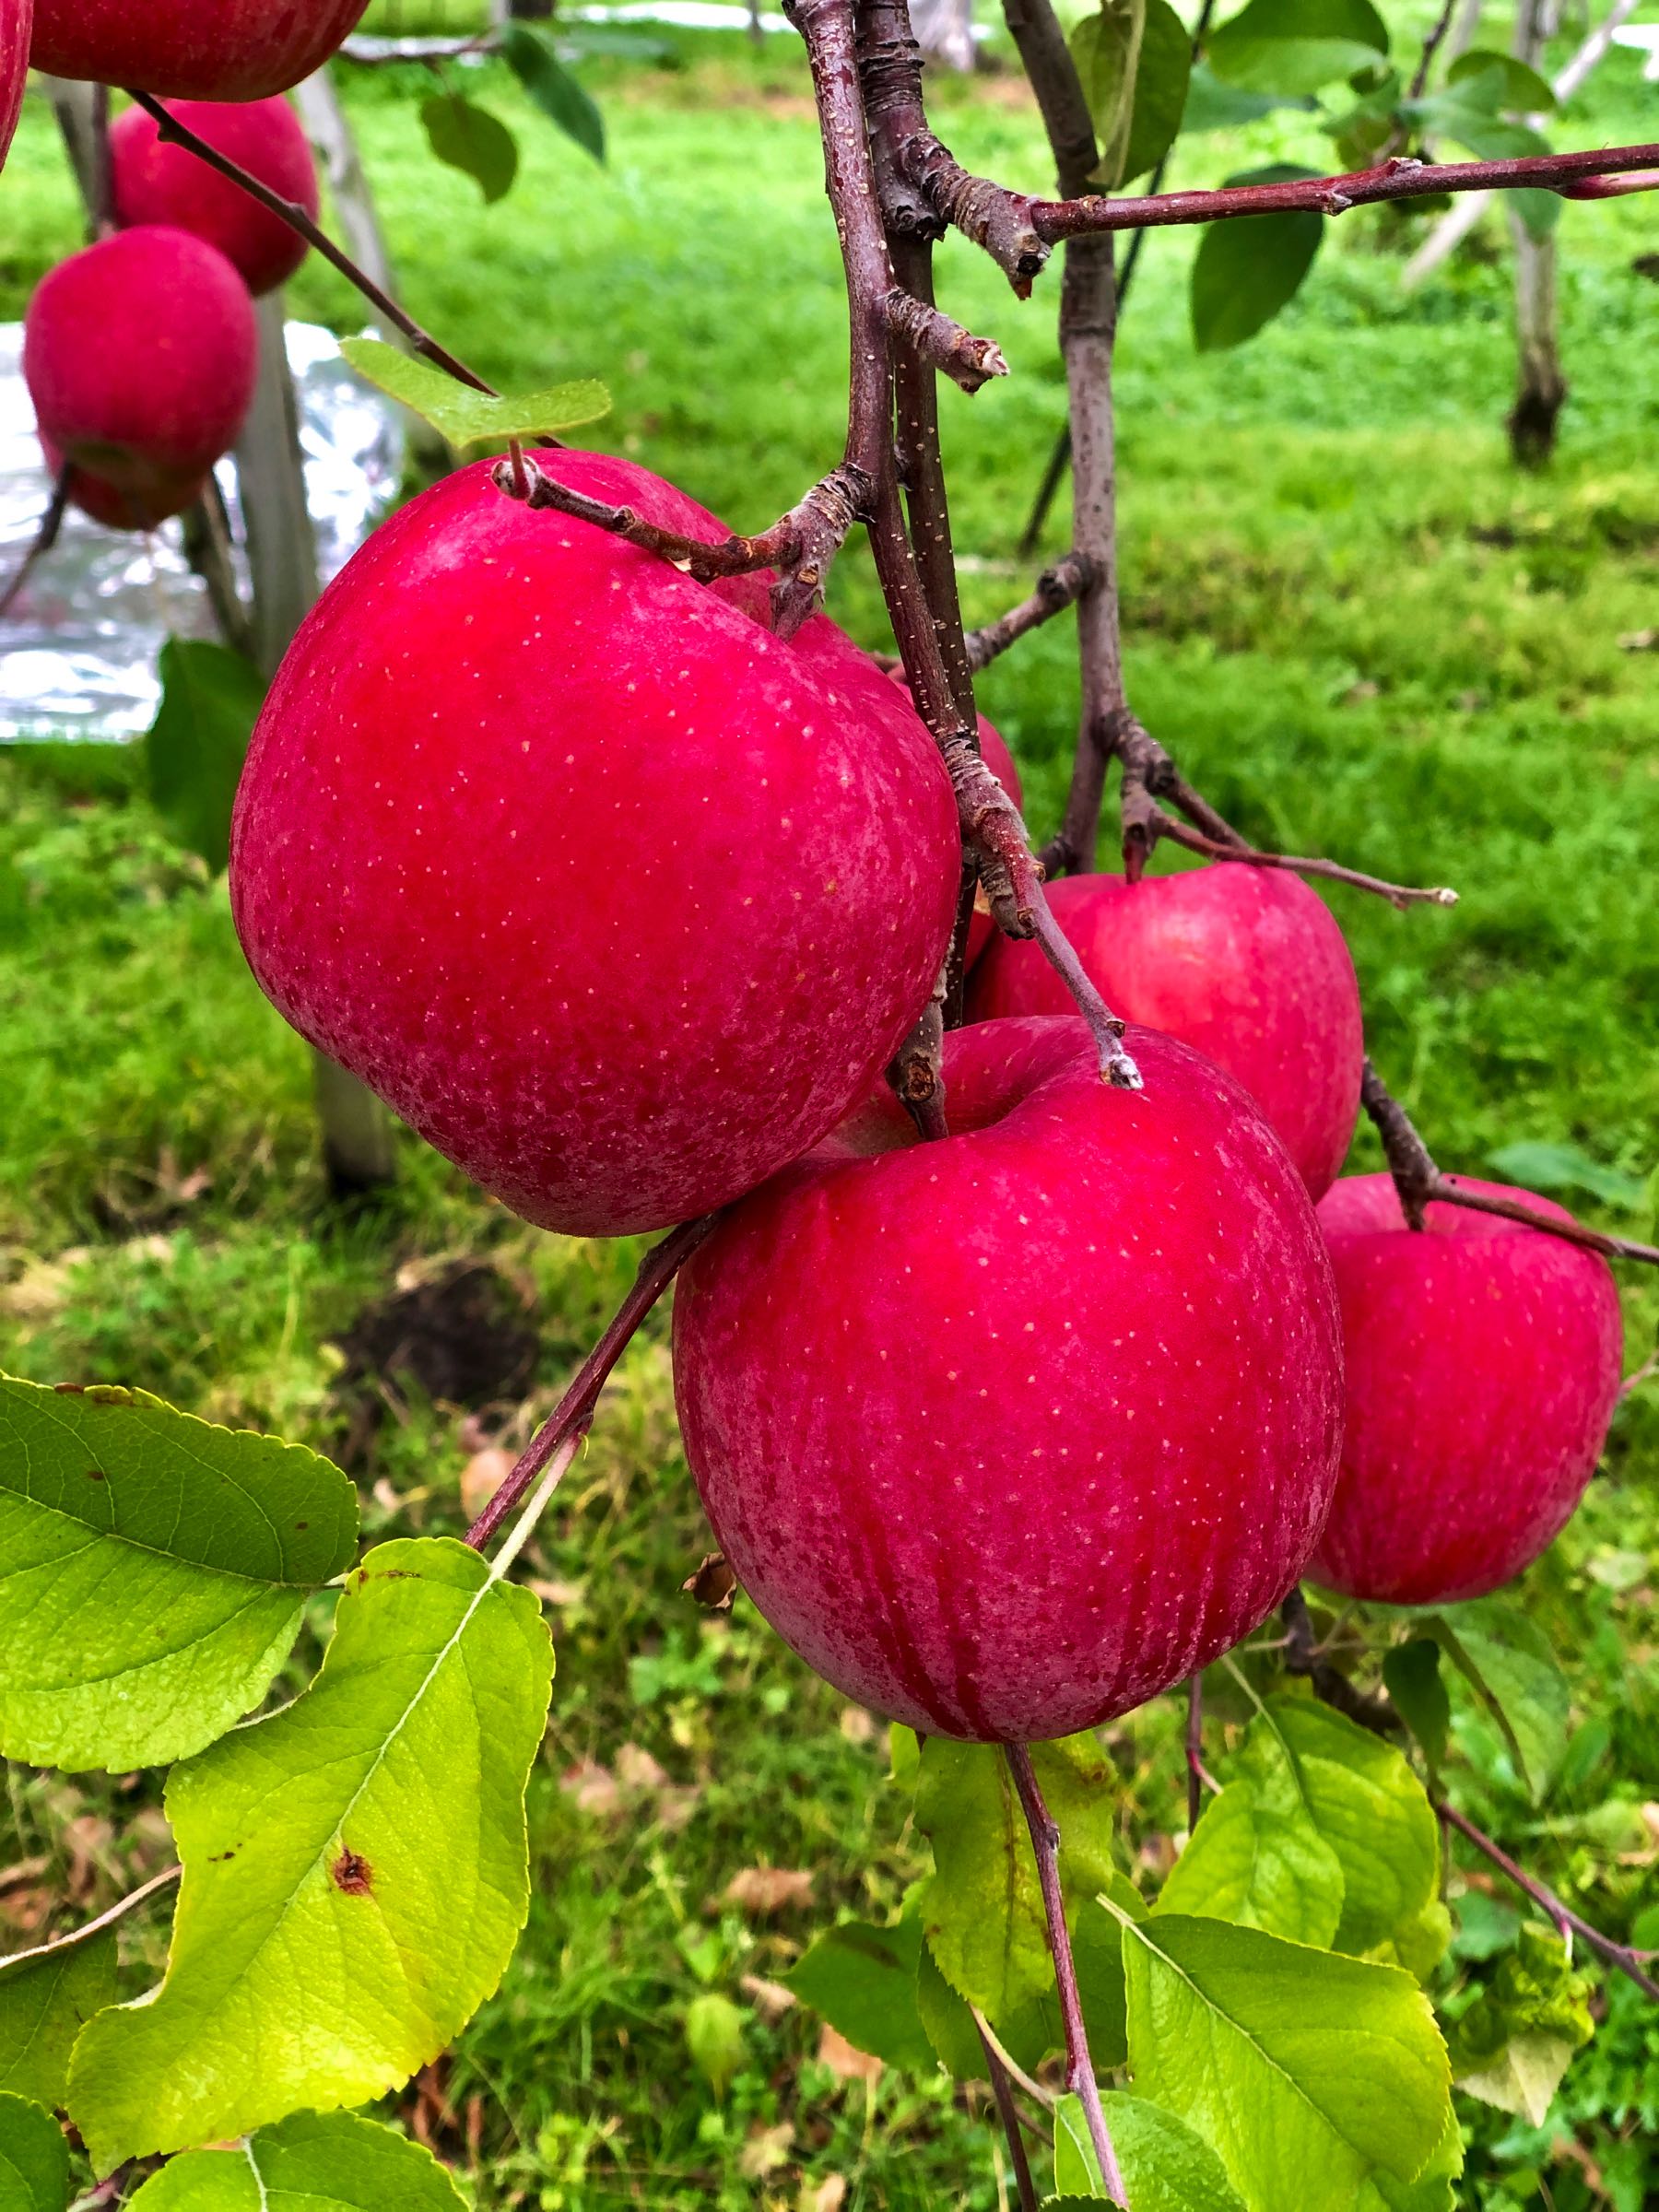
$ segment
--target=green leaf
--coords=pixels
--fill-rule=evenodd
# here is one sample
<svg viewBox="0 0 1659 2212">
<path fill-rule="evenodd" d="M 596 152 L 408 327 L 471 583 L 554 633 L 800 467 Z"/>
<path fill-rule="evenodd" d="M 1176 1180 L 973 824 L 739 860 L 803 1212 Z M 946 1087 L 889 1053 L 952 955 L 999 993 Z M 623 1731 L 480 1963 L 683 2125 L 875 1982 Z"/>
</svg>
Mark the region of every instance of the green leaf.
<svg viewBox="0 0 1659 2212">
<path fill-rule="evenodd" d="M 1465 52 L 1452 64 L 1445 79 L 1448 86 L 1460 86 L 1471 81 L 1498 79 L 1498 106 L 1523 114 L 1551 112 L 1558 102 L 1552 87 L 1534 69 L 1516 57 L 1495 50 L 1474 48 Z"/>
<path fill-rule="evenodd" d="M 0 1962 L 0 2091 L 29 2099 L 52 2108 L 63 2101 L 72 2047 L 83 2026 L 96 2013 L 115 2001 L 118 1938 L 112 1926 L 80 1937 L 69 1937 Z"/>
<path fill-rule="evenodd" d="M 0 2094 L 0 2212 L 64 2212 L 69 2199 L 69 2159 L 67 2144 L 60 2125 L 42 2106 L 19 2096 Z"/>
<path fill-rule="evenodd" d="M 889 1724 L 888 1737 L 889 1759 L 889 1779 L 897 1787 L 914 1793 L 920 1771 L 920 1744 L 915 1732 L 901 1723 Z"/>
<path fill-rule="evenodd" d="M 511 189 L 518 171 L 518 147 L 512 131 L 489 112 L 456 94 L 437 93 L 421 101 L 420 115 L 432 152 L 439 160 L 475 179 L 487 205 L 500 200 Z"/>
<path fill-rule="evenodd" d="M 1100 157 L 1089 181 L 1109 190 L 1123 177 L 1131 130 L 1147 0 L 1100 0 L 1095 12 L 1083 18 L 1072 31 L 1068 44 L 1091 117 Z"/>
<path fill-rule="evenodd" d="M 1131 2059 L 1138 2092 L 1179 2115 L 1215 2148 L 1251 2212 L 1349 2212 L 1362 2182 L 1375 2171 L 1409 2183 L 1422 2171 L 1441 2140 L 1449 2106 L 1450 2067 L 1427 2000 L 1413 1978 L 1394 1968 L 1344 1958 L 1218 1922 L 1159 1915 L 1125 1928 Z"/>
<path fill-rule="evenodd" d="M 1520 1777 L 1536 1803 L 1546 1794 L 1565 1751 L 1570 1716 L 1570 1690 L 1545 1634 L 1525 1614 L 1501 1599 L 1485 1598 L 1442 1608 L 1428 1616 L 1424 1623 L 1491 1713 L 1512 1751 Z"/>
<path fill-rule="evenodd" d="M 1215 2151 L 1172 2112 L 1140 2097 L 1114 2091 L 1101 2098 L 1108 2128 L 1133 2212 L 1243 2212 L 1242 2205 Z"/>
<path fill-rule="evenodd" d="M 1250 0 L 1244 9 L 1209 36 L 1206 56 L 1216 76 L 1225 82 L 1256 92 L 1299 95 L 1313 93 L 1333 80 L 1349 77 L 1385 57 L 1390 48 L 1387 28 L 1370 0 Z"/>
<path fill-rule="evenodd" d="M 1282 311 L 1304 281 L 1322 243 L 1324 218 L 1306 210 L 1229 218 L 1206 226 L 1192 267 L 1190 302 L 1194 342 L 1201 352 L 1227 349 L 1248 339 Z M 1227 179 L 1229 186 L 1286 181 L 1315 173 L 1299 166 L 1277 165 Z"/>
<path fill-rule="evenodd" d="M 218 643 L 171 638 L 161 647 L 158 670 L 163 692 L 154 722 L 143 739 L 150 800 L 180 844 L 202 858 L 215 877 L 227 866 L 231 810 L 252 730 L 264 701 L 266 686 L 246 659 Z"/>
<path fill-rule="evenodd" d="M 169 2162 L 128 2200 L 131 2212 L 463 2212 L 466 2203 L 444 2167 L 426 2148 L 367 2119 L 344 2113 L 304 2112 L 261 2130 L 237 2148 L 194 2151 Z"/>
<path fill-rule="evenodd" d="M 935 2055 L 956 2080 L 983 2080 L 987 2072 L 983 2048 L 969 2006 L 945 1979 L 924 1938 L 919 1957 L 916 1987 L 917 2013 Z"/>
<path fill-rule="evenodd" d="M 7 1757 L 76 1771 L 154 1765 L 201 1749 L 260 1700 L 292 1645 L 307 1594 L 348 1565 L 356 1544 L 356 1492 L 344 1475 L 314 1453 L 271 1437 L 213 1427 L 142 1393 L 104 1386 L 65 1392 L 0 1377 L 0 1748 Z"/>
<path fill-rule="evenodd" d="M 531 1594 L 498 1579 L 477 1554 L 450 1539 L 407 1539 L 381 1545 L 350 1575 L 320 1677 L 294 1703 L 228 1736 L 171 1775 L 166 1799 L 184 1871 L 166 1977 L 158 1992 L 94 2018 L 75 2049 L 68 2102 L 101 2173 L 128 2157 L 230 2137 L 308 2107 L 358 2104 L 402 2083 L 438 2053 L 497 1984 L 528 1909 L 524 1781 L 544 1727 L 552 1672 L 548 1636 Z"/>
<path fill-rule="evenodd" d="M 803 2002 L 822 2015 L 855 2048 L 896 2066 L 931 2068 L 935 2054 L 917 2006 L 916 1985 L 923 1935 L 919 1921 L 902 1921 L 889 1928 L 859 1922 L 843 1923 L 819 1936 L 783 1981 Z"/>
<path fill-rule="evenodd" d="M 1184 135 L 1240 128 L 1275 111 L 1289 108 L 1312 112 L 1319 104 L 1310 96 L 1286 100 L 1277 95 L 1252 93 L 1221 82 L 1202 60 L 1193 63 L 1180 129 Z"/>
<path fill-rule="evenodd" d="M 1463 2089 L 1502 2110 L 1524 2118 L 1535 2127 L 1543 2125 L 1555 2093 L 1575 2051 L 1592 2040 L 1594 2025 L 1587 2004 L 1590 1983 L 1573 1971 L 1561 1939 L 1535 1924 L 1526 1923 L 1518 1930 L 1514 1949 L 1501 1960 L 1492 1981 L 1457 2021 L 1448 2036 L 1453 2074 Z"/>
<path fill-rule="evenodd" d="M 1421 1748 L 1432 1774 L 1444 1763 L 1451 1722 L 1450 1700 L 1440 1672 L 1440 1645 L 1430 1637 L 1417 1637 L 1389 1649 L 1382 1660 L 1383 1683 L 1394 1704 Z"/>
<path fill-rule="evenodd" d="M 606 134 L 602 116 L 591 96 L 560 60 L 554 40 L 547 29 L 533 22 L 512 19 L 500 28 L 500 51 L 535 103 L 549 119 L 601 164 L 606 160 Z"/>
<path fill-rule="evenodd" d="M 923 1920 L 936 1964 L 955 1990 L 997 2023 L 1013 2017 L 1027 2001 L 1052 1990 L 1053 1978 L 1036 1867 L 1026 1823 L 1003 1754 L 996 1747 L 930 1737 L 924 1747 L 916 1804 L 916 1823 L 933 1841 L 935 1869 L 920 1897 Z M 1112 1856 L 1115 1813 L 1111 1765 L 1092 1735 L 1031 1747 L 1032 1763 L 1061 1837 L 1061 1877 L 1072 1896 L 1090 1895 L 1107 1887 L 1114 1872 Z"/>
<path fill-rule="evenodd" d="M 1157 1911 L 1228 1921 L 1323 1947 L 1331 1946 L 1342 1916 L 1345 1880 L 1336 1853 L 1320 1833 L 1300 1794 L 1288 1759 L 1278 1754 L 1278 1775 L 1270 1774 L 1271 1748 L 1258 1744 L 1255 1776 L 1230 1783 L 1206 1806 L 1188 1845 L 1167 1879 L 1158 1900 Z"/>
<path fill-rule="evenodd" d="M 1069 2094 L 1059 2098 L 1054 2109 L 1053 2173 L 1056 2191 L 1065 2197 L 1095 2202 L 1108 2197 L 1100 2163 L 1088 2127 L 1079 2097 Z"/>
<path fill-rule="evenodd" d="M 1443 2135 L 1428 2164 L 1413 2182 L 1404 2183 L 1383 2172 L 1373 2172 L 1361 2186 L 1353 2212 L 1455 2212 L 1455 2183 L 1465 2165 L 1462 2136 L 1455 2112 L 1449 2111 Z"/>
<path fill-rule="evenodd" d="M 1124 182 L 1153 170 L 1163 160 L 1182 125 L 1192 71 L 1192 35 L 1169 0 L 1147 0 L 1134 84 L 1130 127 L 1119 181 Z"/>
<path fill-rule="evenodd" d="M 1070 1927 L 1075 1970 L 1091 2050 L 1099 2069 L 1111 2070 L 1127 2062 L 1126 2004 L 1121 1920 L 1098 1899 L 1089 1899 L 1077 1908 Z M 1114 1872 L 1103 1893 L 1120 1912 L 1138 1920 L 1147 1916 L 1147 1905 L 1127 1878 Z"/>
<path fill-rule="evenodd" d="M 1501 1147 L 1488 1156 L 1488 1164 L 1507 1181 L 1537 1192 L 1582 1191 L 1606 1204 L 1633 1211 L 1644 1206 L 1646 1180 L 1604 1165 L 1572 1144 L 1522 1140 Z M 1559 209 L 1560 203 L 1557 194 L 1527 194 L 1545 198 Z"/>
<path fill-rule="evenodd" d="M 685 2029 L 687 2044 L 694 2064 L 720 2099 L 744 2061 L 744 2014 L 730 1999 L 712 1992 L 695 1997 L 686 2011 Z"/>
<path fill-rule="evenodd" d="M 454 445 L 549 435 L 601 418 L 610 410 L 610 396 L 605 385 L 588 379 L 524 394 L 497 396 L 477 392 L 432 364 L 371 337 L 353 337 L 341 342 L 341 352 L 357 372 L 433 425 Z"/>
<path fill-rule="evenodd" d="M 1541 241 L 1548 236 L 1559 221 L 1563 206 L 1562 199 L 1558 194 L 1543 189 L 1514 188 L 1504 190 L 1501 196 L 1533 239 Z"/>
</svg>

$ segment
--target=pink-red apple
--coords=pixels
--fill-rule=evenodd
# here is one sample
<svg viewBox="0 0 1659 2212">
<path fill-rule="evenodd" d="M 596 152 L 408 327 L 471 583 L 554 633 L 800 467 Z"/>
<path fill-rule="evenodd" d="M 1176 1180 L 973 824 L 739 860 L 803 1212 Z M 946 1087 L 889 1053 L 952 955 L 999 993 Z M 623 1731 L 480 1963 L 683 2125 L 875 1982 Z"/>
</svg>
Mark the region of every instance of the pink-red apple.
<svg viewBox="0 0 1659 2212">
<path fill-rule="evenodd" d="M 1284 1142 L 1315 1200 L 1331 1185 L 1344 1160 L 1357 1117 L 1363 1048 L 1360 1006 L 1353 965 L 1339 927 L 1320 898 L 1293 874 L 1226 863 L 1130 885 L 1118 876 L 1092 875 L 1062 879 L 1048 889 L 1052 910 L 1109 1006 L 1123 1018 L 1177 1035 L 1242 1082 Z M 990 946 L 970 981 L 969 1018 L 1070 1010 L 1066 989 L 1035 945 L 1002 938 Z"/>
<path fill-rule="evenodd" d="M 32 22 L 33 0 L 0 0 L 0 164 L 4 163 L 17 124 L 26 84 Z"/>
<path fill-rule="evenodd" d="M 1328 1508 L 1342 1427 L 1339 1327 L 1330 1268 L 1309 1199 L 1282 1149 L 1238 1084 L 1171 1037 L 1131 1030 L 1145 1092 L 1109 1088 L 1080 1023 L 1040 1018 L 991 1022 L 946 1039 L 947 1138 L 924 1144 L 898 1107 L 880 1097 L 819 1149 L 737 1206 L 681 1272 L 673 1323 L 677 1398 L 688 1455 L 720 1546 L 756 1605 L 785 1640 L 840 1690 L 921 1730 L 972 1739 L 1043 1739 L 1088 1728 L 1143 1701 L 1230 1647 L 1262 1620 L 1301 1572 Z"/>
<path fill-rule="evenodd" d="M 156 121 L 135 106 L 117 118 L 109 135 L 115 212 L 122 225 L 170 224 L 205 240 L 226 255 L 256 297 L 280 287 L 298 268 L 309 249 L 303 238 L 233 181 L 221 176 L 182 146 L 163 142 Z M 276 98 L 243 102 L 177 100 L 170 106 L 180 122 L 265 184 L 315 217 L 320 206 L 315 166 L 304 131 L 287 100 Z"/>
<path fill-rule="evenodd" d="M 165 490 L 154 487 L 144 492 L 118 486 L 92 475 L 81 467 L 70 465 L 65 491 L 70 503 L 108 528 L 146 532 L 194 504 L 206 488 L 206 477 L 179 482 Z M 64 465 L 63 456 L 50 440 L 41 441 L 48 470 L 54 479 Z"/>
<path fill-rule="evenodd" d="M 143 90 L 157 96 L 219 100 L 254 100 L 286 90 L 319 67 L 344 42 L 364 12 L 368 0 L 36 0 L 30 65 L 52 74 Z"/>
<path fill-rule="evenodd" d="M 509 498 L 484 462 L 449 477 L 380 529 L 323 595 L 282 665 L 253 739 L 234 816 L 229 878 L 236 922 L 255 977 L 300 1033 L 360 1077 L 441 1151 L 529 1220 L 571 1233 L 611 1234 L 659 1227 L 725 1204 L 818 1142 L 866 1090 L 925 1004 L 947 945 L 959 886 L 960 841 L 947 774 L 912 704 L 830 621 L 816 617 L 788 643 L 771 633 L 760 579 L 707 585 L 600 528 Z M 713 516 L 641 467 L 594 453 L 539 454 L 541 467 L 581 491 L 710 541 L 725 534 Z"/>
<path fill-rule="evenodd" d="M 1342 1303 L 1348 1401 L 1341 1471 L 1333 1509 L 1311 1571 L 1326 1586 L 1360 1599 L 1420 1606 L 1480 1596 L 1513 1578 L 1548 1546 L 1571 1514 L 1595 1466 L 1618 1393 L 1622 1338 L 1618 1299 L 1609 1268 L 1598 1254 L 1514 1221 L 1441 1203 L 1429 1205 L 1423 1232 L 1407 1230 L 1391 1177 L 1379 1173 L 1338 1181 L 1318 1207 Z M 1459 1178 L 1469 1191 L 1514 1199 L 1555 1220 L 1571 1218 L 1551 1201 L 1520 1190 Z"/>
<path fill-rule="evenodd" d="M 49 459 L 70 464 L 120 496 L 124 506 L 153 521 L 189 503 L 215 462 L 234 441 L 253 398 L 257 368 L 257 329 L 249 293 L 233 268 L 217 249 L 180 229 L 150 225 L 118 232 L 73 255 L 44 276 L 27 308 L 22 367 Z"/>
</svg>

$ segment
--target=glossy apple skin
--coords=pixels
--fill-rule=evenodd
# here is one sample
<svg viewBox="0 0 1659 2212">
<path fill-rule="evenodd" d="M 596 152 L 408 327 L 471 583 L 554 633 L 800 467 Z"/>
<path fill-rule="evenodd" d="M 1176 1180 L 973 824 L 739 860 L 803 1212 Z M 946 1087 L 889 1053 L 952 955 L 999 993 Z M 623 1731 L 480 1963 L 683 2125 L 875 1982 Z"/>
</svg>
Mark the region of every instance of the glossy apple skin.
<svg viewBox="0 0 1659 2212">
<path fill-rule="evenodd" d="M 299 267 L 309 249 L 303 238 L 232 181 L 221 176 L 182 145 L 162 143 L 157 123 L 143 110 L 134 106 L 116 119 L 110 132 L 110 147 L 115 212 L 121 225 L 170 224 L 205 240 L 227 256 L 255 297 L 280 287 Z M 277 98 L 244 102 L 176 100 L 170 105 L 178 121 L 269 187 L 316 218 L 320 199 L 313 157 L 300 121 L 286 99 Z"/>
<path fill-rule="evenodd" d="M 17 124 L 26 84 L 32 22 L 33 0 L 0 0 L 0 165 L 4 164 Z"/>
<path fill-rule="evenodd" d="M 733 1211 L 680 1274 L 673 1324 L 676 1392 L 687 1453 L 717 1538 L 745 1589 L 780 1634 L 840 1690 L 923 1731 L 977 1740 L 1049 1739 L 1093 1726 L 1163 1690 L 1249 1633 L 1296 1581 L 1320 1533 L 1335 1479 L 1341 1423 L 1341 1344 L 1331 1270 L 1307 1195 L 1281 1147 L 1232 1079 L 1168 1036 L 1130 1030 L 1145 1093 L 1108 1088 L 1080 1024 L 1040 1018 L 983 1024 L 946 1039 L 949 1138 L 923 1145 L 885 1100 Z"/>
<path fill-rule="evenodd" d="M 143 90 L 160 97 L 254 101 L 288 89 L 317 68 L 340 46 L 364 12 L 368 0 L 36 0 L 30 65 L 55 75 Z"/>
<path fill-rule="evenodd" d="M 1570 1518 L 1597 1463 L 1618 1393 L 1622 1347 L 1620 1311 L 1612 1273 L 1601 1256 L 1520 1224 L 1440 1203 L 1428 1206 L 1425 1232 L 1407 1230 L 1391 1178 L 1381 1173 L 1338 1181 L 1317 1209 L 1334 1263 L 1343 1317 L 1348 1395 L 1342 1468 L 1333 1509 L 1311 1571 L 1325 1586 L 1365 1600 L 1422 1606 L 1480 1596 L 1509 1582 L 1546 1548 Z M 1525 1191 L 1459 1178 L 1467 1189 L 1515 1199 L 1555 1219 L 1571 1218 L 1551 1201 Z"/>
<path fill-rule="evenodd" d="M 174 229 L 148 225 L 116 233 L 69 257 L 44 276 L 28 305 L 22 364 L 44 445 L 153 515 L 174 512 L 194 496 L 212 465 L 234 442 L 253 394 L 257 366 L 257 324 L 246 288 L 224 256 L 204 241 Z"/>
<path fill-rule="evenodd" d="M 869 1088 L 924 1005 L 950 937 L 961 867 L 954 797 L 935 747 L 908 700 L 831 622 L 817 617 L 786 644 L 763 626 L 767 588 L 758 577 L 709 586 L 594 526 L 509 499 L 479 463 L 410 502 L 355 556 L 300 629 L 255 729 L 234 814 L 229 885 L 241 943 L 262 987 L 302 1034 L 361 1077 L 435 1146 L 527 1219 L 569 1233 L 605 1235 L 657 1228 L 725 1204 L 818 1142 Z M 544 469 L 588 493 L 709 539 L 725 535 L 715 518 L 641 467 L 568 450 L 538 456 Z"/>
<path fill-rule="evenodd" d="M 1363 1052 L 1361 1012 L 1353 964 L 1340 929 L 1318 895 L 1289 873 L 1225 863 L 1130 885 L 1115 875 L 1066 877 L 1049 888 L 1051 908 L 1111 1008 L 1125 1018 L 1177 1035 L 1244 1083 L 1281 1137 L 1316 1201 L 1341 1170 L 1356 1123 Z M 1064 985 L 1035 946 L 1003 938 L 990 947 L 971 978 L 969 1019 L 1027 1013 L 1059 1014 L 1071 1009 Z"/>
</svg>

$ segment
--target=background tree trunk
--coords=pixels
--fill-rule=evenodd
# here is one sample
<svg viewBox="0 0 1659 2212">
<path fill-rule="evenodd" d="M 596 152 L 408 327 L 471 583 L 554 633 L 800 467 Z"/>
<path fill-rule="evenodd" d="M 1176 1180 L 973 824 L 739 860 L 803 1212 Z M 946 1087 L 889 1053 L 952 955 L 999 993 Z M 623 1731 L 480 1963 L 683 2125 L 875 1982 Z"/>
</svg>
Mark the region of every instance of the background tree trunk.
<svg viewBox="0 0 1659 2212">
<path fill-rule="evenodd" d="M 975 65 L 975 50 L 971 29 L 971 0 L 912 0 L 911 18 L 912 30 L 926 60 L 965 73 L 971 72 Z"/>
<path fill-rule="evenodd" d="M 1547 463 L 1555 447 L 1559 417 L 1569 390 L 1559 362 L 1555 231 L 1536 238 L 1512 210 L 1509 219 L 1514 249 L 1515 318 L 1518 353 L 1516 399 L 1507 421 L 1512 456 L 1519 465 L 1535 467 Z M 1512 46 L 1517 58 L 1535 69 L 1557 23 L 1557 0 L 1520 0 Z"/>
<path fill-rule="evenodd" d="M 314 531 L 307 505 L 300 440 L 298 402 L 287 358 L 283 295 L 278 291 L 255 301 L 260 347 L 256 396 L 234 452 L 253 593 L 253 656 L 268 681 L 319 591 Z M 336 1199 L 357 1197 L 394 1181 L 395 1162 L 392 1119 L 375 1097 L 354 1077 L 318 1053 L 313 1053 L 314 1089 L 330 1191 Z"/>
</svg>

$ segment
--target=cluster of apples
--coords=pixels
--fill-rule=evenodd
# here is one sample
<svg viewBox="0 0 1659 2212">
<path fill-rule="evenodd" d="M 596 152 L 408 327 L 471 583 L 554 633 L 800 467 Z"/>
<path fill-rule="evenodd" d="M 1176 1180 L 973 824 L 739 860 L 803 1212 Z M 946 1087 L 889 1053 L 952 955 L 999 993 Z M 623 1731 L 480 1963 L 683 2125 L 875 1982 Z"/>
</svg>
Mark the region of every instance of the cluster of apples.
<svg viewBox="0 0 1659 2212">
<path fill-rule="evenodd" d="M 50 468 L 67 469 L 68 497 L 110 527 L 147 529 L 195 502 L 215 463 L 235 443 L 254 394 L 259 340 L 251 299 L 282 286 L 305 255 L 305 241 L 277 217 L 179 145 L 162 141 L 157 121 L 136 106 L 120 116 L 109 135 L 114 230 L 49 272 L 31 299 L 25 324 L 24 370 Z M 320 0 L 272 8 L 265 0 L 0 0 L 0 156 L 8 141 L 28 66 L 166 96 L 178 120 L 273 190 L 315 215 L 319 194 L 314 165 L 300 122 L 280 94 L 333 52 L 361 13 L 363 0 Z"/>
<path fill-rule="evenodd" d="M 988 943 L 971 981 L 972 1024 L 946 1040 L 949 1136 L 924 1143 L 880 1077 L 928 998 L 953 929 L 961 859 L 949 781 L 907 694 L 824 616 L 779 639 L 760 577 L 703 582 L 598 527 L 512 499 L 480 463 L 413 500 L 355 556 L 300 630 L 256 728 L 236 807 L 229 877 L 235 918 L 253 973 L 288 1019 L 524 1218 L 571 1234 L 619 1235 L 726 1209 L 680 1276 L 673 1335 L 686 1449 L 720 1544 L 763 1614 L 841 1689 L 924 1730 L 978 1739 L 1053 1737 L 1099 1723 L 1169 1686 L 1249 1633 L 1303 1572 L 1370 1599 L 1436 1603 L 1494 1587 L 1553 1537 L 1594 1468 L 1618 1386 L 1618 1305 L 1600 1259 L 1524 1226 L 1435 1206 L 1425 1234 L 1408 1233 L 1386 1177 L 1335 1181 L 1357 1118 L 1361 1026 L 1352 961 L 1328 910 L 1300 881 L 1233 864 L 1130 886 L 1098 877 L 1055 887 L 1055 909 L 1111 1003 L 1131 1018 L 1141 1094 L 1103 1084 L 1088 1038 L 1030 946 Z M 724 538 L 717 518 L 630 463 L 566 449 L 535 457 L 561 483 L 691 537 Z M 985 750 L 1017 790 L 1013 761 L 986 724 Z"/>
</svg>

